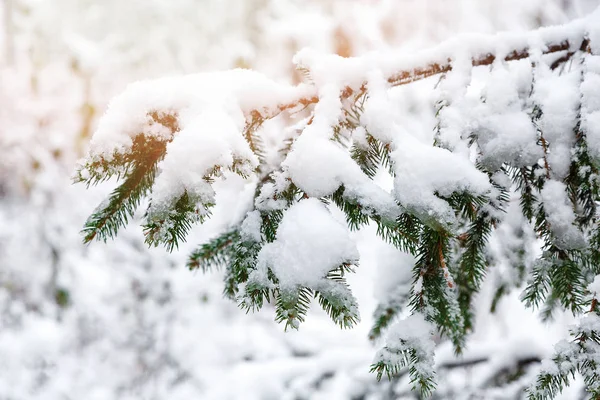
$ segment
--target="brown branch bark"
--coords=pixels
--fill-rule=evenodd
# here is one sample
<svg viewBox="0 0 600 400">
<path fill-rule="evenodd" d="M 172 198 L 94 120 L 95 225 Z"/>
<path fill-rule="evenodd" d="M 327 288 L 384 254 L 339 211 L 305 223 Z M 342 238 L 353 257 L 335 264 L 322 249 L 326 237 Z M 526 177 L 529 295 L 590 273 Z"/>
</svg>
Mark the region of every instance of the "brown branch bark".
<svg viewBox="0 0 600 400">
<path fill-rule="evenodd" d="M 393 87 L 407 84 L 421 80 L 429 77 L 448 72 L 452 70 L 452 60 L 448 59 L 447 63 L 431 63 L 425 66 L 403 71 L 399 71 L 388 77 L 387 82 Z M 303 97 L 288 103 L 279 105 L 278 110 L 273 115 L 265 116 L 265 118 L 271 118 L 286 110 L 298 109 L 301 106 L 305 107 L 309 105 L 318 103 L 320 97 L 316 96 L 309 97 L 311 98 Z M 546 45 L 546 50 L 541 53 L 545 55 L 567 51 L 573 48 L 572 44 L 565 40 L 560 43 L 550 43 Z M 497 56 L 493 54 L 486 54 L 472 59 L 472 67 L 491 65 L 496 61 Z M 514 50 L 504 57 L 504 61 L 509 62 L 528 58 L 531 54 L 529 49 L 523 49 L 519 50 Z M 358 90 L 348 87 L 343 90 L 341 94 L 342 99 L 347 99 L 356 93 L 357 96 L 367 91 L 367 85 L 365 81 Z M 555 68 L 561 63 L 567 61 L 573 56 L 574 52 L 571 51 L 553 62 L 552 67 Z M 581 51 L 590 51 L 590 41 L 585 37 L 577 48 Z"/>
</svg>

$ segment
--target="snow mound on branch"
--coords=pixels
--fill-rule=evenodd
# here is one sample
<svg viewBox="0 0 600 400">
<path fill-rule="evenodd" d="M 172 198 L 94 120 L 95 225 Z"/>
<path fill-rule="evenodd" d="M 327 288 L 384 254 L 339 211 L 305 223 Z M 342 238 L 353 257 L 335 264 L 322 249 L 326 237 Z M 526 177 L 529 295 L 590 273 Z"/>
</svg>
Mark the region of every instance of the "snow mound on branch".
<svg viewBox="0 0 600 400">
<path fill-rule="evenodd" d="M 537 133 L 527 112 L 523 110 L 524 104 L 519 95 L 524 91 L 529 91 L 531 87 L 532 74 L 530 62 L 514 62 L 509 66 L 495 65 L 490 73 L 486 77 L 486 84 L 483 90 L 484 102 L 480 101 L 476 107 L 467 108 L 466 113 L 473 117 L 472 129 L 477 139 L 477 143 L 482 153 L 481 162 L 489 171 L 497 171 L 505 162 L 517 167 L 534 164 L 543 154 L 537 143 Z"/>
<path fill-rule="evenodd" d="M 559 247 L 565 249 L 575 249 L 584 247 L 586 243 L 582 234 L 575 225 L 575 215 L 567 195 L 567 188 L 564 183 L 554 180 L 548 180 L 541 191 L 541 196 L 544 203 L 544 208 L 551 230 L 554 235 L 554 243 Z"/>
<path fill-rule="evenodd" d="M 270 268 L 279 280 L 281 289 L 293 289 L 299 286 L 313 287 L 319 287 L 329 271 L 347 262 L 354 263 L 359 257 L 358 251 L 346 227 L 336 221 L 323 203 L 316 199 L 307 199 L 299 202 L 286 211 L 278 228 L 275 241 L 264 246 L 259 253 L 257 267 L 266 276 L 266 269 Z"/>
<path fill-rule="evenodd" d="M 591 36 L 599 36 L 597 25 L 600 18 L 600 11 L 596 11 L 587 17 L 573 21 L 568 24 L 541 28 L 530 32 L 501 32 L 494 35 L 474 34 L 462 34 L 445 41 L 439 45 L 430 49 L 410 54 L 403 52 L 371 52 L 359 57 L 346 58 L 333 54 L 324 54 L 309 48 L 302 49 L 294 58 L 294 64 L 309 71 L 311 80 L 319 87 L 329 83 L 341 87 L 347 86 L 355 90 L 361 87 L 373 70 L 380 70 L 385 78 L 395 82 L 400 81 L 408 82 L 421 72 L 424 66 L 443 66 L 448 64 L 448 60 L 454 59 L 458 53 L 466 59 L 477 58 L 491 53 L 502 59 L 515 49 L 519 51 L 529 49 L 529 54 L 538 55 L 550 44 L 560 44 L 567 40 L 575 50 L 579 45 L 585 33 L 589 32 Z M 398 76 L 398 71 L 410 72 L 407 76 Z"/>
<path fill-rule="evenodd" d="M 451 226 L 455 221 L 454 212 L 447 202 L 437 196 L 449 196 L 453 193 L 466 191 L 475 195 L 486 195 L 491 189 L 488 177 L 477 169 L 466 155 L 453 152 L 422 142 L 399 115 L 399 111 L 394 105 L 385 88 L 376 86 L 365 105 L 361 119 L 369 133 L 385 143 L 389 143 L 393 150 L 390 155 L 395 173 L 393 195 L 402 206 L 428 220 L 434 219 Z"/>
<path fill-rule="evenodd" d="M 258 165 L 258 160 L 241 134 L 245 121 L 243 116 L 239 110 L 237 116 L 232 112 L 227 113 L 224 109 L 211 107 L 207 109 L 179 132 L 174 140 L 168 144 L 165 159 L 159 164 L 160 174 L 156 179 L 153 189 L 153 208 L 159 207 L 173 198 L 181 195 L 186 191 L 196 197 L 204 204 L 214 204 L 214 191 L 210 183 L 205 181 L 201 178 L 210 174 L 217 165 L 221 168 L 231 168 L 236 163 L 241 163 L 240 168 L 246 175 L 251 174 L 253 169 Z"/>
<path fill-rule="evenodd" d="M 592 283 L 588 286 L 588 290 L 597 296 L 598 295 L 600 295 L 600 275 L 597 275 Z"/>
<path fill-rule="evenodd" d="M 393 221 L 399 214 L 399 210 L 392 196 L 374 183 L 360 168 L 356 162 L 352 159 L 347 150 L 333 140 L 333 126 L 338 124 L 342 111 L 342 106 L 339 96 L 340 91 L 334 86 L 329 86 L 323 90 L 323 95 L 314 110 L 314 118 L 311 124 L 306 127 L 299 138 L 295 141 L 291 151 L 282 165 L 294 183 L 308 195 L 312 197 L 320 197 L 330 195 L 343 185 L 345 189 L 344 196 L 349 199 L 356 201 L 369 210 Z"/>
<path fill-rule="evenodd" d="M 581 85 L 582 97 L 582 128 L 586 136 L 590 155 L 597 160 L 600 160 L 600 92 L 597 87 L 600 87 L 600 56 L 587 55 L 585 61 L 586 71 L 584 75 L 584 79 Z"/>
<path fill-rule="evenodd" d="M 389 365 L 397 364 L 401 364 L 403 357 L 402 352 L 411 351 L 417 357 L 418 361 L 409 367 L 415 368 L 419 375 L 425 377 L 431 377 L 435 376 L 434 367 L 435 344 L 432 339 L 435 328 L 430 322 L 426 321 L 423 315 L 419 313 L 415 313 L 407 318 L 396 323 L 391 327 L 387 335 L 386 342 L 386 346 L 377 353 L 373 362 L 383 362 Z"/>
<path fill-rule="evenodd" d="M 550 143 L 551 149 L 547 156 L 551 176 L 556 179 L 564 179 L 568 174 L 571 161 L 571 149 L 575 139 L 574 131 L 577 121 L 577 111 L 580 101 L 579 85 L 580 71 L 574 71 L 560 75 L 554 74 L 546 65 L 540 65 L 537 70 L 533 99 L 541 106 L 542 114 L 539 124 L 544 139 Z"/>
<path fill-rule="evenodd" d="M 195 119 L 209 108 L 223 107 L 227 110 L 238 109 L 237 114 L 241 113 L 246 114 L 253 110 L 261 112 L 273 112 L 281 105 L 294 101 L 303 96 L 312 97 L 313 89 L 307 85 L 294 86 L 278 83 L 257 72 L 243 69 L 236 69 L 229 71 L 221 72 L 203 73 L 136 82 L 129 85 L 123 93 L 113 99 L 100 122 L 91 142 L 90 157 L 101 156 L 109 160 L 115 152 L 124 153 L 131 148 L 133 138 L 141 133 L 163 139 L 170 139 L 171 133 L 169 129 L 153 122 L 149 115 L 154 112 L 175 115 L 179 126 L 182 130 L 194 123 Z"/>
<path fill-rule="evenodd" d="M 394 181 L 394 194 L 396 198 L 404 207 L 420 214 L 426 219 L 431 218 L 448 225 L 453 225 L 455 221 L 454 211 L 447 202 L 438 196 L 448 197 L 455 192 L 468 192 L 474 195 L 487 195 L 491 189 L 488 177 L 474 166 L 468 158 L 453 153 L 445 149 L 430 146 L 420 142 L 406 134 L 395 142 L 396 148 L 391 155 L 396 173 Z"/>
<path fill-rule="evenodd" d="M 391 327 L 388 335 L 388 339 L 387 343 L 392 344 L 401 340 L 408 341 L 414 341 L 422 343 L 421 347 L 429 350 L 433 353 L 435 345 L 430 339 L 433 335 L 435 328 L 430 322 L 426 321 L 423 315 L 419 313 L 416 313 L 403 320 L 398 322 Z"/>
</svg>

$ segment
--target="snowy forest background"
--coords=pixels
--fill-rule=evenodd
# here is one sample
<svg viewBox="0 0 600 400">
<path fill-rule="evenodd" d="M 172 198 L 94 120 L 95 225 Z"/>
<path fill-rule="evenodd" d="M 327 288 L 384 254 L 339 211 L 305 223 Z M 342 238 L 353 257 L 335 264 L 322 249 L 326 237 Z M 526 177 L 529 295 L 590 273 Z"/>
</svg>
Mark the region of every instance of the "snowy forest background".
<svg viewBox="0 0 600 400">
<path fill-rule="evenodd" d="M 461 32 L 519 31 L 565 22 L 586 14 L 599 5 L 596 0 L 130 0 L 3 0 L 1 21 L 0 98 L 0 400 L 125 399 L 382 399 L 415 398 L 405 378 L 379 382 L 368 371 L 376 346 L 368 340 L 372 311 L 391 285 L 410 284 L 413 258 L 378 240 L 370 227 L 354 233 L 361 256 L 361 266 L 348 280 L 361 307 L 362 322 L 352 330 L 341 330 L 316 306 L 298 331 L 284 332 L 269 310 L 247 315 L 232 302 L 222 298 L 223 283 L 218 272 L 205 275 L 185 269 L 185 257 L 194 246 L 241 215 L 235 204 L 244 182 L 231 179 L 217 188 L 219 199 L 212 220 L 196 228 L 185 246 L 173 253 L 145 247 L 140 228 L 133 223 L 114 243 L 83 245 L 80 230 L 85 219 L 110 190 L 110 184 L 88 189 L 70 184 L 76 161 L 83 156 L 91 135 L 108 102 L 133 80 L 204 71 L 251 68 L 282 82 L 298 83 L 302 77 L 290 61 L 295 53 L 305 47 L 349 57 L 383 49 L 417 50 L 430 47 Z M 497 282 L 502 280 L 503 249 L 491 247 L 490 260 L 497 265 L 486 281 L 479 297 L 476 327 L 463 358 L 456 359 L 448 342 L 438 346 L 436 358 L 440 378 L 436 398 L 515 399 L 535 377 L 541 359 L 550 355 L 555 343 L 566 336 L 572 317 L 558 313 L 546 324 L 519 302 L 520 289 L 502 299 L 493 316 L 489 312 Z M 430 84 L 407 87 L 416 119 L 434 126 Z M 581 384 L 576 382 L 561 397 L 568 399 L 581 398 Z M 516 230 L 509 219 L 497 235 L 510 235 Z M 276 123 L 267 126 L 265 136 L 280 134 Z"/>
</svg>

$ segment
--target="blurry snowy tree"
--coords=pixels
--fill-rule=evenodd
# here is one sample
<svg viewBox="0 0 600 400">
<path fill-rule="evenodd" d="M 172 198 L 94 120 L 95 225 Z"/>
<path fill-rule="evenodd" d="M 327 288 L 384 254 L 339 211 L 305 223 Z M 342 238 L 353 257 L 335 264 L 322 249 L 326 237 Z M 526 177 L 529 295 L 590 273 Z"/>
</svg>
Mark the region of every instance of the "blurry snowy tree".
<svg viewBox="0 0 600 400">
<path fill-rule="evenodd" d="M 558 97 L 560 121 L 578 121 L 583 114 L 565 115 L 573 90 L 586 94 L 585 77 L 593 76 L 593 40 L 581 47 L 587 32 L 582 22 L 566 31 L 504 37 L 484 43 L 468 38 L 465 46 L 444 45 L 432 53 L 396 59 L 460 31 L 522 30 L 557 22 L 587 11 L 565 2 L 479 1 L 364 1 L 274 2 L 188 1 L 114 2 L 3 0 L 12 12 L 3 14 L 7 66 L 2 67 L 0 158 L 0 399 L 128 398 L 143 399 L 236 398 L 410 398 L 410 378 L 427 370 L 398 369 L 390 384 L 367 374 L 371 348 L 361 339 L 372 319 L 363 314 L 363 324 L 341 335 L 326 327 L 314 309 L 299 331 L 283 334 L 270 325 L 270 313 L 238 314 L 220 296 L 214 277 L 190 279 L 189 272 L 178 268 L 189 245 L 170 255 L 141 249 L 139 231 L 128 229 L 110 246 L 79 247 L 76 226 L 107 187 L 106 183 L 90 194 L 67 184 L 67 175 L 108 99 L 132 79 L 207 69 L 251 67 L 279 80 L 306 81 L 298 87 L 275 83 L 256 73 L 240 71 L 135 84 L 116 100 L 100 125 L 91 150 L 109 167 L 119 160 L 127 164 L 114 176 L 149 184 L 147 172 L 160 169 L 151 191 L 153 214 L 120 214 L 135 220 L 149 217 L 147 241 L 156 243 L 164 232 L 177 239 L 177 230 L 164 229 L 164 219 L 185 225 L 182 213 L 161 214 L 159 201 L 178 193 L 201 196 L 204 205 L 216 203 L 201 230 L 190 231 L 189 243 L 208 242 L 193 252 L 188 266 L 205 269 L 221 265 L 226 280 L 225 293 L 251 308 L 274 306 L 278 319 L 295 328 L 311 295 L 343 327 L 358 321 L 355 294 L 364 313 L 371 313 L 368 292 L 374 275 L 381 275 L 370 337 L 378 343 L 388 330 L 384 352 L 405 352 L 420 344 L 424 364 L 432 362 L 433 343 L 421 340 L 429 334 L 435 342 L 438 398 L 519 398 L 538 373 L 540 361 L 571 320 L 559 309 L 581 304 L 591 308 L 591 291 L 582 299 L 566 300 L 550 292 L 542 309 L 544 318 L 556 317 L 558 328 L 541 342 L 528 328 L 532 326 L 514 299 L 536 270 L 539 247 L 534 230 L 523 216 L 516 193 L 509 200 L 497 195 L 512 184 L 502 173 L 487 173 L 521 164 L 537 177 L 532 187 L 536 214 L 559 215 L 563 210 L 546 211 L 554 182 L 564 181 L 568 190 L 578 189 L 589 176 L 574 184 L 555 174 L 553 154 L 573 144 L 546 133 L 553 104 L 547 88 L 566 88 Z M 424 274 L 422 290 L 444 283 L 444 300 L 410 317 L 418 293 L 410 271 L 424 264 L 422 240 L 445 231 L 443 255 L 456 292 L 439 276 Z M 386 83 L 389 74 L 451 57 L 452 72 L 406 85 Z M 548 383 L 550 387 L 586 359 L 572 356 L 594 348 L 589 319 L 575 328 L 581 350 L 565 343 L 556 357 L 572 357 Z M 304 46 L 348 56 L 403 46 L 401 53 L 345 60 L 301 52 L 299 73 L 288 66 L 291 55 Z M 539 133 L 548 142 L 549 168 L 530 162 L 544 145 L 534 146 Z M 448 299 L 456 302 L 439 330 L 429 321 Z M 561 46 L 566 38 L 570 45 L 543 57 L 537 38 Z M 488 51 L 499 59 L 471 70 L 469 56 L 486 56 Z M 307 99 L 307 107 L 294 107 L 275 116 L 279 102 L 293 104 L 297 95 Z M 428 180 L 440 166 L 455 174 L 453 182 Z M 593 228 L 596 219 L 580 220 L 583 208 L 574 210 L 575 226 Z M 502 63 L 501 56 L 528 49 L 527 59 Z M 453 356 L 451 347 L 468 336 L 462 356 Z M 349 274 L 359 256 L 353 239 L 358 239 L 362 267 Z M 221 132 L 191 132 L 197 123 Z M 573 232 L 555 232 L 552 223 L 549 241 Z M 476 233 L 488 241 L 484 250 L 474 238 Z M 432 150 L 439 164 L 424 164 Z M 199 172 L 210 161 L 222 167 Z M 463 266 L 472 266 L 472 274 L 460 276 Z M 400 226 L 414 235 L 399 238 Z M 114 233 L 115 225 L 106 224 L 103 233 Z M 526 159 L 508 160 L 518 150 Z M 573 259 L 585 251 L 567 249 Z M 523 128 L 522 138 L 506 131 Z M 537 131 L 525 128 L 524 115 Z M 548 285 L 555 286 L 550 264 Z M 148 122 L 152 131 L 136 130 Z M 513 149 L 500 147 L 514 139 Z M 431 226 L 446 217 L 445 226 Z M 354 232 L 346 233 L 344 218 Z M 592 281 L 591 271 L 580 283 Z M 480 288 L 476 302 L 469 296 Z M 426 200 L 432 209 L 418 208 Z M 343 283 L 348 278 L 354 296 Z M 556 373 L 549 363 L 543 370 Z"/>
</svg>

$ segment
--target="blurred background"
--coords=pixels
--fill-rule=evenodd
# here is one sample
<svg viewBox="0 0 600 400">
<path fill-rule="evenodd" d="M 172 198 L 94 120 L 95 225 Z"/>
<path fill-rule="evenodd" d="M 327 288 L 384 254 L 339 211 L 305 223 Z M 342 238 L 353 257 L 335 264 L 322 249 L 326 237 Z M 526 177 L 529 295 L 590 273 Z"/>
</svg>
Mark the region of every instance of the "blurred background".
<svg viewBox="0 0 600 400">
<path fill-rule="evenodd" d="M 404 379 L 378 383 L 368 369 L 377 347 L 368 340 L 371 314 L 391 283 L 407 284 L 411 258 L 376 240 L 368 228 L 355 234 L 362 257 L 361 268 L 349 280 L 361 306 L 362 322 L 353 330 L 342 331 L 316 306 L 298 332 L 284 333 L 268 306 L 261 313 L 248 315 L 223 298 L 220 272 L 204 275 L 184 269 L 187 251 L 225 226 L 244 182 L 233 181 L 219 187 L 220 205 L 211 221 L 194 232 L 187 246 L 172 254 L 144 247 L 141 229 L 132 224 L 116 241 L 82 246 L 79 231 L 94 207 L 108 194 L 114 182 L 91 189 L 70 184 L 73 171 L 110 99 L 134 80 L 241 67 L 255 69 L 278 81 L 297 83 L 303 78 L 290 61 L 297 51 L 307 46 L 346 57 L 379 50 L 417 51 L 460 33 L 523 30 L 565 22 L 586 14 L 598 5 L 598 0 L 58 0 L 1 0 L 0 37 L 0 400 L 135 399 L 160 400 L 221 399 L 388 399 L 413 398 Z M 538 362 L 566 332 L 569 317 L 556 315 L 553 324 L 544 324 L 519 305 L 518 292 L 502 301 L 494 318 L 488 316 L 490 294 L 483 291 L 479 300 L 483 305 L 467 360 L 454 360 L 450 349 L 440 345 L 437 362 L 442 366 L 438 398 L 518 398 L 524 386 L 535 374 Z M 577 383 L 564 398 L 580 398 Z M 278 134 L 282 121 L 269 126 L 269 134 Z M 427 102 L 417 113 L 434 112 Z"/>
</svg>

